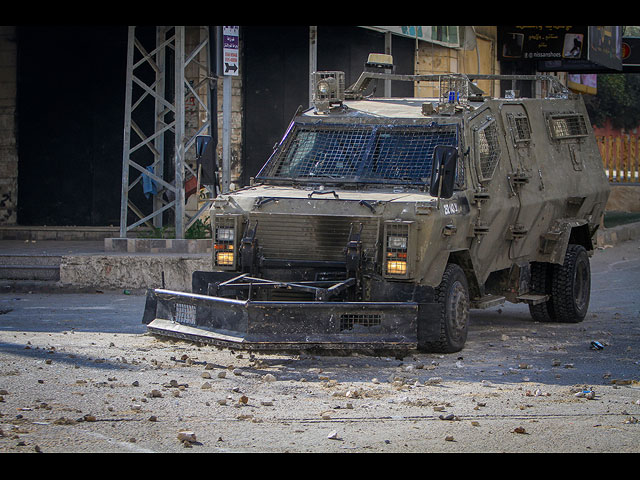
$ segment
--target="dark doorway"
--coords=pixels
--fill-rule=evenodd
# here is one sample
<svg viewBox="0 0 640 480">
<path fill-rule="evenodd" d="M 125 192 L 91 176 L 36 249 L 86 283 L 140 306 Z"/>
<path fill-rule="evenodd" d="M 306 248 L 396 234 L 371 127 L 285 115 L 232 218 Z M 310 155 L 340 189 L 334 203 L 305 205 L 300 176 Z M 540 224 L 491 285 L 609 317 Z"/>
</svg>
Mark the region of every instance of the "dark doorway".
<svg viewBox="0 0 640 480">
<path fill-rule="evenodd" d="M 17 134 L 19 161 L 18 196 L 18 223 L 22 225 L 71 225 L 102 226 L 119 224 L 127 32 L 127 26 L 19 26 L 17 30 L 18 59 L 17 68 Z"/>
</svg>

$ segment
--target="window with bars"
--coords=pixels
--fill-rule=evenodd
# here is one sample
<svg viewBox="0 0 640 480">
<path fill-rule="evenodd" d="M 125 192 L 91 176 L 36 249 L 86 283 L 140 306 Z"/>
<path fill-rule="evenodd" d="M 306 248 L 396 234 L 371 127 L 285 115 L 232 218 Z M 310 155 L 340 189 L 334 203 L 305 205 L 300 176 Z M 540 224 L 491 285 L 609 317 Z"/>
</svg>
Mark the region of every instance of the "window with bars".
<svg viewBox="0 0 640 480">
<path fill-rule="evenodd" d="M 550 132 L 553 139 L 576 138 L 583 137 L 588 135 L 586 124 L 583 116 L 579 114 L 564 114 L 560 115 L 553 115 L 549 117 Z"/>
<path fill-rule="evenodd" d="M 519 145 L 524 144 L 528 144 L 531 139 L 531 134 L 530 127 L 528 119 L 526 115 L 519 114 L 515 115 L 510 113 L 507 117 L 511 127 L 511 131 L 515 142 Z"/>
<path fill-rule="evenodd" d="M 496 122 L 492 120 L 476 131 L 476 151 L 479 168 L 479 176 L 481 181 L 487 181 L 492 178 L 496 168 L 500 154 L 500 149 L 497 134 L 498 134 Z"/>
<path fill-rule="evenodd" d="M 257 178 L 296 179 L 308 180 L 319 179 L 337 179 L 343 181 L 399 183 L 418 183 L 423 184 L 428 181 L 431 175 L 433 151 L 437 145 L 457 146 L 458 138 L 456 125 L 427 125 L 418 127 L 372 126 L 353 127 L 345 126 L 314 126 L 296 125 L 285 150 L 272 158 Z"/>
</svg>

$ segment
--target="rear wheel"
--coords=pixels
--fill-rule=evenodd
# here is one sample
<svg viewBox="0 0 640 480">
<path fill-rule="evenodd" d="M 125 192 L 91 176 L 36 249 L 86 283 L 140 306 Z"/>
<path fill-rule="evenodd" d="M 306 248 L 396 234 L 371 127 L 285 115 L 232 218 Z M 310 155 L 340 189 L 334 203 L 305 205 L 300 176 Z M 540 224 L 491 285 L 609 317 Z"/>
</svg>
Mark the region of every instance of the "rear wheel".
<svg viewBox="0 0 640 480">
<path fill-rule="evenodd" d="M 556 321 L 568 323 L 577 323 L 582 321 L 585 317 L 589 306 L 591 282 L 589 257 L 584 247 L 572 243 L 567 250 L 563 265 L 554 266 L 552 282 L 552 298 Z"/>
<path fill-rule="evenodd" d="M 436 340 L 423 343 L 421 348 L 430 352 L 449 353 L 460 351 L 464 346 L 467 337 L 470 305 L 467 279 L 462 269 L 458 265 L 449 264 L 446 268 L 440 285 L 436 288 L 435 299 L 441 306 L 440 317 L 435 321 L 439 322 L 439 336 Z"/>
<path fill-rule="evenodd" d="M 532 263 L 532 286 L 535 293 L 549 294 L 550 298 L 547 302 L 537 305 L 530 306 L 530 311 L 533 318 L 538 321 L 551 322 L 576 323 L 581 322 L 585 317 L 589 306 L 591 281 L 589 257 L 584 247 L 574 244 L 570 244 L 567 249 L 564 262 L 560 265 L 537 263 Z"/>
</svg>

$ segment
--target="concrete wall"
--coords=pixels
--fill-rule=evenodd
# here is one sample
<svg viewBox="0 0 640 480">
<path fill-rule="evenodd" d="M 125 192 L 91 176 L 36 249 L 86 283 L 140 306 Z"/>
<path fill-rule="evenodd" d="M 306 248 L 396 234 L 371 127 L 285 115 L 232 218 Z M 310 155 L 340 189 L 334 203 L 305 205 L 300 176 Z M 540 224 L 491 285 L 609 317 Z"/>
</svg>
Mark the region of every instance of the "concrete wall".
<svg viewBox="0 0 640 480">
<path fill-rule="evenodd" d="M 621 185 L 611 184 L 611 193 L 606 208 L 607 211 L 629 212 L 635 213 L 640 212 L 640 185 Z"/>
<path fill-rule="evenodd" d="M 14 225 L 17 221 L 18 164 L 16 136 L 16 95 L 17 49 L 15 40 L 16 26 L 0 26 L 0 225 Z"/>
</svg>

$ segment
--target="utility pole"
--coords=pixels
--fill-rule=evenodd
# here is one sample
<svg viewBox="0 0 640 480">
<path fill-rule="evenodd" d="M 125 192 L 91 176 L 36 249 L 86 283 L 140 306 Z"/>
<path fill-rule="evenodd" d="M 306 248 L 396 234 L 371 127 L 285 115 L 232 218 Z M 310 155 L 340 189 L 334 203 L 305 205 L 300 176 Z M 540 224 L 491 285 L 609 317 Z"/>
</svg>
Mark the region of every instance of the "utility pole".
<svg viewBox="0 0 640 480">
<path fill-rule="evenodd" d="M 211 96 L 213 81 L 210 65 L 210 27 L 155 26 L 155 45 L 145 45 L 140 31 L 142 27 L 130 26 L 128 32 L 122 174 L 120 237 L 125 239 L 130 231 L 141 225 L 158 228 L 163 227 L 163 213 L 171 208 L 174 213 L 175 238 L 182 239 L 186 231 L 197 218 L 204 208 L 191 218 L 185 218 L 185 181 L 187 177 L 198 176 L 197 172 L 187 161 L 195 148 L 197 136 L 207 134 L 214 138 L 213 128 L 215 121 L 211 115 L 211 100 L 203 97 Z M 141 185 L 145 194 L 153 197 L 150 211 L 134 204 L 130 195 L 131 190 Z M 173 169 L 166 168 L 165 136 L 168 132 L 174 134 Z M 195 129 L 187 129 L 186 99 L 190 100 L 189 107 L 198 111 Z M 173 180 L 167 180 L 169 171 L 173 171 Z M 129 223 L 130 212 L 135 220 Z M 187 39 L 187 28 L 191 34 Z M 147 107 L 150 102 L 154 108 Z"/>
</svg>

